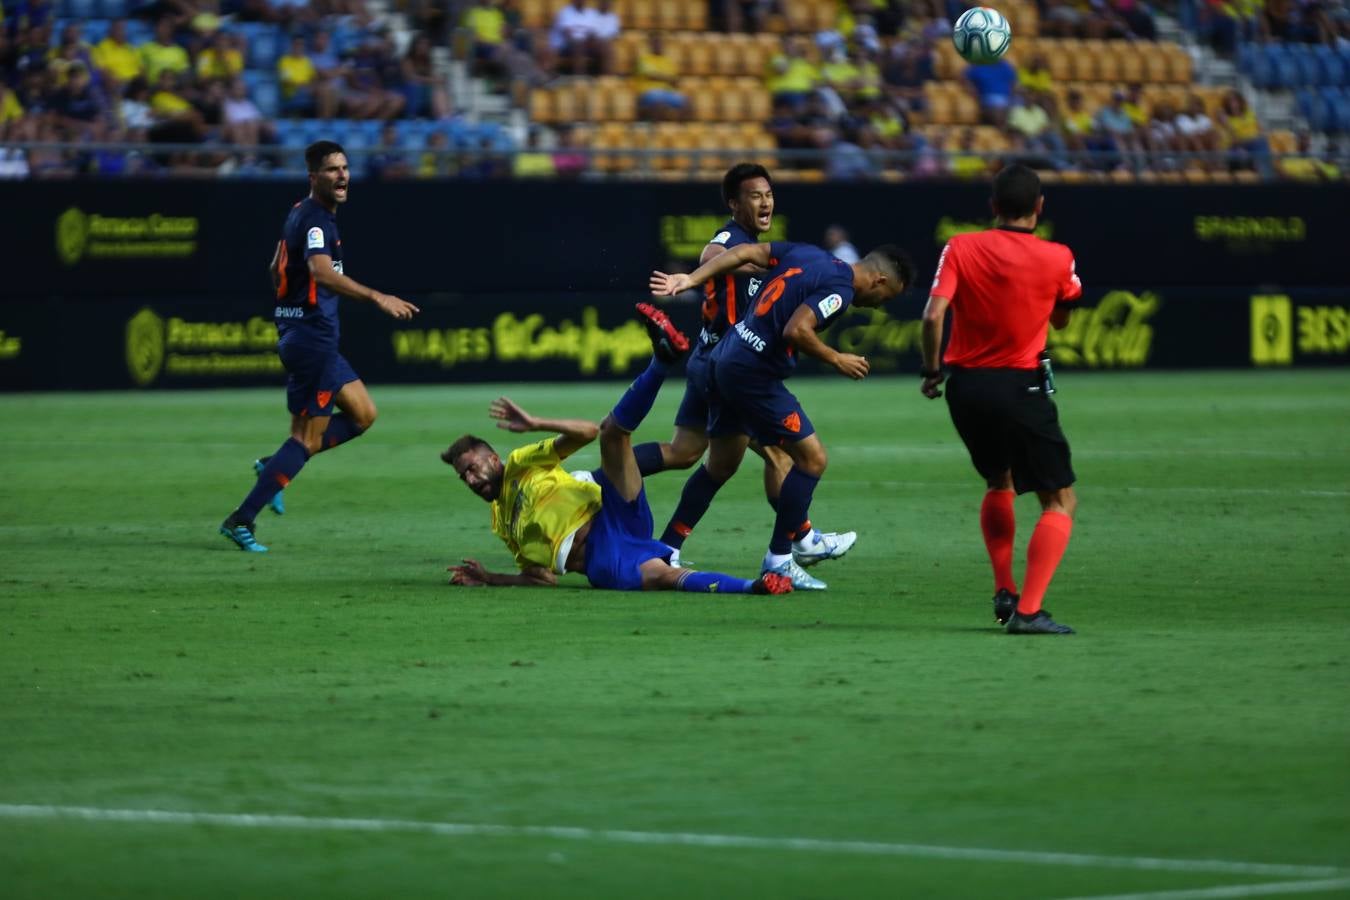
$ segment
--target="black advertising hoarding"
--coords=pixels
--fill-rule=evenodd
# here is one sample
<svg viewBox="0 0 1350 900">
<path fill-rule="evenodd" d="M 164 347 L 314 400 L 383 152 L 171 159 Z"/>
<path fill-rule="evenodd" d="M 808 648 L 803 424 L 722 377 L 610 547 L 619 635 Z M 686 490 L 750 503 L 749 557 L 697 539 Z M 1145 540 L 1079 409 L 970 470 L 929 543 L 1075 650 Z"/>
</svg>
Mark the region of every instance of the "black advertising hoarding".
<svg viewBox="0 0 1350 900">
<path fill-rule="evenodd" d="M 31 298 L 0 305 L 0 389 L 124 389 L 280 385 L 285 378 L 274 351 L 275 327 L 255 302 L 238 300 L 204 304 L 194 297 L 71 299 Z M 567 381 L 632 377 L 645 363 L 651 350 L 644 329 L 631 318 L 632 306 L 641 294 L 502 294 L 493 296 L 409 295 L 424 311 L 411 322 L 396 322 L 367 307 L 352 303 L 343 313 L 342 349 L 360 374 L 371 383 L 443 383 L 493 381 Z M 1294 289 L 1279 292 L 1218 288 L 1089 289 L 1069 328 L 1049 333 L 1049 347 L 1060 368 L 1103 369 L 1334 365 L 1350 364 L 1350 290 Z M 874 374 L 917 372 L 922 298 L 915 296 L 880 310 L 853 309 L 823 335 L 829 345 L 868 357 Z M 687 329 L 697 321 L 697 306 L 685 302 L 671 307 L 674 320 Z M 820 371 L 812 360 L 803 360 L 802 373 Z"/>
<path fill-rule="evenodd" d="M 642 290 L 650 269 L 693 259 L 727 214 L 715 183 L 359 182 L 338 216 L 349 274 L 384 290 L 400 294 L 601 293 Z M 267 294 L 266 266 L 288 208 L 306 193 L 304 182 L 178 181 L 11 182 L 0 189 L 7 215 L 0 217 L 0 243 L 8 257 L 0 301 L 39 297 L 171 297 L 211 303 Z M 1350 186 L 1248 185 L 1244 186 L 1049 186 L 1042 235 L 1070 244 L 1088 285 L 1141 285 L 1330 287 L 1347 283 L 1341 261 L 1350 247 L 1342 219 L 1350 204 Z M 915 182 L 895 184 L 783 184 L 778 187 L 774 238 L 819 242 L 826 225 L 841 223 L 861 250 L 882 242 L 900 243 L 914 255 L 924 287 L 946 237 L 988 225 L 987 185 Z"/>
</svg>

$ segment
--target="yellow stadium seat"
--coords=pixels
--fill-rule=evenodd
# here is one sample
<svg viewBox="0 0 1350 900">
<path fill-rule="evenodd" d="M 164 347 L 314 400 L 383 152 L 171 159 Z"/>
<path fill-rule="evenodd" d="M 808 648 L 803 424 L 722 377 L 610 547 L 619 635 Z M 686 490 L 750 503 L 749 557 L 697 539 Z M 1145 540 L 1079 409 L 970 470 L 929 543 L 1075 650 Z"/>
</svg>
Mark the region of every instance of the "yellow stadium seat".
<svg viewBox="0 0 1350 900">
<path fill-rule="evenodd" d="M 530 95 L 529 115 L 531 120 L 538 123 L 551 124 L 557 121 L 554 102 L 554 97 L 551 91 L 536 88 Z"/>
<path fill-rule="evenodd" d="M 1162 50 L 1156 44 L 1144 44 L 1140 46 L 1143 66 L 1143 80 L 1154 83 L 1167 83 L 1170 79 L 1168 61 Z"/>
<path fill-rule="evenodd" d="M 1297 151 L 1297 141 L 1295 136 L 1292 132 L 1284 130 L 1269 131 L 1268 138 L 1271 151 L 1276 154 L 1291 154 Z"/>
<path fill-rule="evenodd" d="M 765 122 L 771 117 L 772 111 L 771 97 L 767 90 L 757 83 L 754 87 L 746 90 L 747 111 L 746 116 L 747 120 L 758 122 Z"/>
<path fill-rule="evenodd" d="M 551 24 L 548 7 L 545 0 L 521 0 L 520 8 L 523 25 L 528 28 L 537 29 L 547 28 Z"/>
<path fill-rule="evenodd" d="M 735 88 L 718 93 L 718 121 L 745 121 L 748 117 L 748 108 L 744 92 Z"/>
<path fill-rule="evenodd" d="M 638 30 L 649 30 L 655 27 L 656 23 L 655 5 L 653 0 L 630 0 L 629 17 L 623 21 L 623 27 Z"/>
<path fill-rule="evenodd" d="M 1128 83 L 1137 83 L 1145 80 L 1145 69 L 1143 60 L 1138 51 L 1133 48 L 1121 47 L 1116 50 L 1119 64 L 1119 79 Z"/>
<path fill-rule="evenodd" d="M 691 81 L 681 82 L 681 88 L 689 99 L 693 118 L 700 121 L 716 121 L 720 115 L 719 96 L 705 87 L 706 81 L 696 82 L 700 86 L 696 89 L 686 89 L 684 85 L 695 83 Z"/>
<path fill-rule="evenodd" d="M 713 51 L 710 41 L 699 39 L 691 42 L 685 47 L 684 64 L 682 70 L 683 74 L 702 76 L 713 74 Z"/>
<path fill-rule="evenodd" d="M 707 4 L 699 2 L 691 2 L 684 0 L 682 7 L 681 28 L 702 33 L 707 27 Z"/>
<path fill-rule="evenodd" d="M 657 0 L 655 12 L 655 23 L 657 28 L 661 30 L 673 31 L 681 27 L 683 16 L 680 0 Z"/>
<path fill-rule="evenodd" d="M 1174 83 L 1190 84 L 1193 78 L 1192 73 L 1193 63 L 1191 57 L 1184 48 L 1175 44 L 1165 44 L 1162 50 L 1167 59 L 1169 75 L 1169 80 Z"/>
<path fill-rule="evenodd" d="M 715 74 L 727 76 L 737 74 L 740 66 L 740 61 L 735 43 L 723 37 L 712 42 L 712 57 L 713 63 L 711 71 Z"/>
</svg>

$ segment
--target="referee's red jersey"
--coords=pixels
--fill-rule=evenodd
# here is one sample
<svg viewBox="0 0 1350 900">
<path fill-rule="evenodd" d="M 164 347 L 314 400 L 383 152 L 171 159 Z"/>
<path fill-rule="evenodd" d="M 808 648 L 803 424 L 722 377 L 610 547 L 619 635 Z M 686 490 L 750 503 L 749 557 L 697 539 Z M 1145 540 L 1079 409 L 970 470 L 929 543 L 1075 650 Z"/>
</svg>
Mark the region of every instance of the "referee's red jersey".
<svg viewBox="0 0 1350 900">
<path fill-rule="evenodd" d="M 1028 230 L 1006 226 L 957 236 L 949 240 L 941 255 L 930 294 L 949 299 L 952 312 L 951 338 L 944 357 L 947 365 L 969 368 L 1036 369 L 1040 351 L 1044 348 L 1049 319 L 1056 304 L 1076 301 L 1083 295 L 1071 250 L 1063 244 L 1042 240 Z"/>
</svg>

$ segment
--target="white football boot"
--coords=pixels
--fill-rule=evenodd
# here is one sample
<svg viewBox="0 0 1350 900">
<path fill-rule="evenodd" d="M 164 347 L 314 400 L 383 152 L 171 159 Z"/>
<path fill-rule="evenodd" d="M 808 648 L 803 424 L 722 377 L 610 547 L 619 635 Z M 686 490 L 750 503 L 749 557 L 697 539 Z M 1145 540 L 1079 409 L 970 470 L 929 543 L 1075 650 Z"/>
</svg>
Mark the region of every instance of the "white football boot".
<svg viewBox="0 0 1350 900">
<path fill-rule="evenodd" d="M 803 539 L 793 543 L 792 554 L 794 560 L 799 566 L 808 567 L 823 561 L 842 558 L 855 545 L 857 538 L 856 532 L 830 533 L 823 533 L 813 529 L 811 533 Z"/>
</svg>

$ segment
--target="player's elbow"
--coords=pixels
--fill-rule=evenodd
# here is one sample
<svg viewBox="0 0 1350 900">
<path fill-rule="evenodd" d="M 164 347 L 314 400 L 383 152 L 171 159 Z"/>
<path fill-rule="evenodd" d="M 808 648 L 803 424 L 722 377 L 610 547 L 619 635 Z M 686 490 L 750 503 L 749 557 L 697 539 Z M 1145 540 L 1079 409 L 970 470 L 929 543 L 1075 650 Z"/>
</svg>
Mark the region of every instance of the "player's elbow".
<svg viewBox="0 0 1350 900">
<path fill-rule="evenodd" d="M 940 323 L 944 320 L 948 304 L 944 301 L 939 303 L 939 298 L 930 298 L 923 312 L 922 319 L 925 323 Z"/>
</svg>

